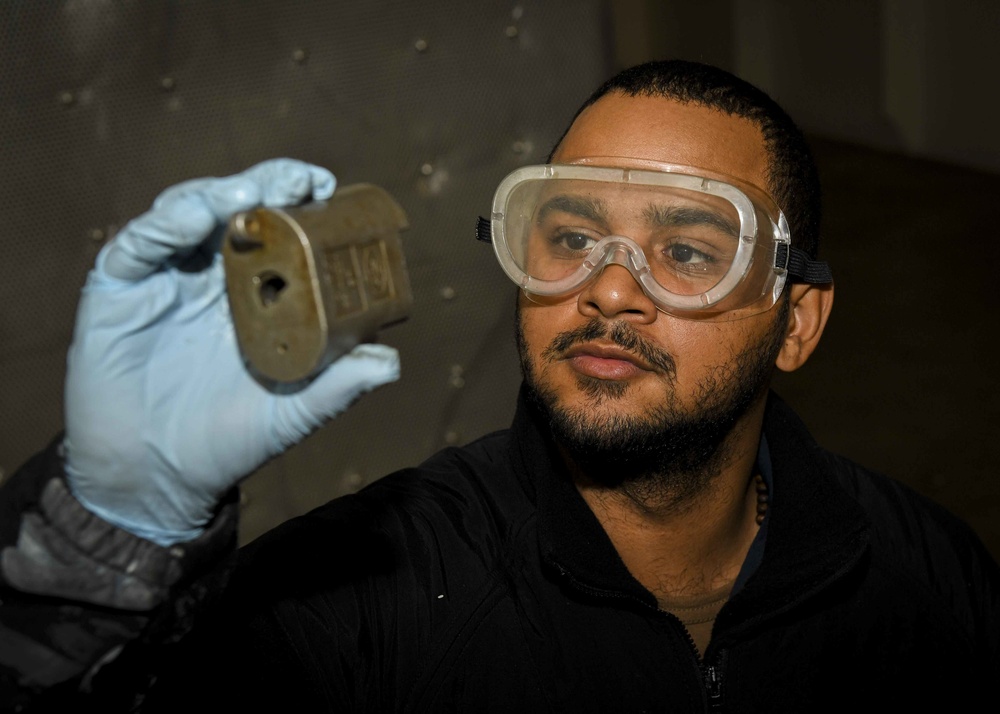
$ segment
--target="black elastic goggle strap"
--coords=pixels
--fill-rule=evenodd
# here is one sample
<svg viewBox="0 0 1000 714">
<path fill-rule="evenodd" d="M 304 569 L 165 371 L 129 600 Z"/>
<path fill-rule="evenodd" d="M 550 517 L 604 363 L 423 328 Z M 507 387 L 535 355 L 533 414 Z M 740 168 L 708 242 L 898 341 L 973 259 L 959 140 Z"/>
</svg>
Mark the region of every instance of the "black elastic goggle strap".
<svg viewBox="0 0 1000 714">
<path fill-rule="evenodd" d="M 832 272 L 828 264 L 824 261 L 811 259 L 804 251 L 784 244 L 779 244 L 776 248 L 776 262 L 778 266 L 786 265 L 789 279 L 794 283 L 824 284 L 833 282 Z"/>
<path fill-rule="evenodd" d="M 825 261 L 813 260 L 803 251 L 785 244 L 779 244 L 776 249 L 776 262 L 778 267 L 785 266 L 789 277 L 792 282 L 813 284 L 833 283 L 832 272 L 829 266 Z M 480 216 L 476 226 L 476 240 L 488 243 L 492 243 L 491 226 L 490 221 Z"/>
<path fill-rule="evenodd" d="M 490 221 L 480 216 L 477 223 L 476 230 L 476 239 L 480 241 L 490 243 L 492 242 L 491 227 Z"/>
</svg>

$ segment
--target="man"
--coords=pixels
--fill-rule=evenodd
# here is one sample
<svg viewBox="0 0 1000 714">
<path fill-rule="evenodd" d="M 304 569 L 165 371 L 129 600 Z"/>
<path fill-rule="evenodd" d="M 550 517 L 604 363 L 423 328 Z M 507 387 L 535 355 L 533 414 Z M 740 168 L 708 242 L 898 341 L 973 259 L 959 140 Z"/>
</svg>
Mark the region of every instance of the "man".
<svg viewBox="0 0 1000 714">
<path fill-rule="evenodd" d="M 369 389 L 395 378 L 394 354 L 365 345 L 294 396 L 261 394 L 246 382 L 215 306 L 221 302 L 215 267 L 194 271 L 189 253 L 227 213 L 248 205 L 330 195 L 332 178 L 317 168 L 277 162 L 235 178 L 174 188 L 103 251 L 82 303 L 67 381 L 67 435 L 8 483 L 4 503 L 21 539 L 3 552 L 4 630 L 25 648 L 3 660 L 20 678 L 17 702 L 64 702 L 84 692 L 110 709 L 127 707 L 136 688 L 149 711 L 247 706 L 294 711 L 812 711 L 936 705 L 961 710 L 992 690 L 1000 670 L 998 567 L 967 526 L 903 486 L 820 449 L 790 409 L 767 388 L 773 369 L 797 370 L 816 348 L 832 305 L 832 277 L 816 256 L 818 186 L 804 139 L 783 112 L 758 90 L 718 69 L 682 61 L 633 67 L 608 81 L 582 108 L 544 166 L 515 171 L 498 189 L 490 223 L 481 223 L 505 271 L 519 284 L 516 335 L 525 379 L 512 426 L 289 521 L 214 568 L 232 542 L 232 484 Z M 78 417 L 96 389 L 120 394 L 126 406 Z M 221 379 L 236 408 L 205 396 Z"/>
</svg>

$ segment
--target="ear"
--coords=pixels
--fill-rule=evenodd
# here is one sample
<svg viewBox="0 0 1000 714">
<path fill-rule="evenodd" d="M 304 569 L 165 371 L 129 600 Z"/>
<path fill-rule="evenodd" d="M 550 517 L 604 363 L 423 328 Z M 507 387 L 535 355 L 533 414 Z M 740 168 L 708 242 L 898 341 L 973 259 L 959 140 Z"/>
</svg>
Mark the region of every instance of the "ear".
<svg viewBox="0 0 1000 714">
<path fill-rule="evenodd" d="M 781 371 L 790 372 L 798 369 L 807 361 L 818 344 L 823 332 L 833 304 L 834 287 L 831 283 L 822 285 L 793 284 L 789 295 L 790 305 L 785 339 L 776 361 L 776 365 Z"/>
</svg>

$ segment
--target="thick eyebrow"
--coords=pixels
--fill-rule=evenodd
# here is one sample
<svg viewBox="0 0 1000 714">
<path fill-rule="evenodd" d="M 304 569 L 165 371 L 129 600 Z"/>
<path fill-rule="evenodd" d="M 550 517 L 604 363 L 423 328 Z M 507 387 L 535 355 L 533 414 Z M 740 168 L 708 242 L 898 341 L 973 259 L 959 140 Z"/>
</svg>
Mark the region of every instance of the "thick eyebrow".
<svg viewBox="0 0 1000 714">
<path fill-rule="evenodd" d="M 603 201 L 579 196 L 560 194 L 548 199 L 538 210 L 535 218 L 535 222 L 541 222 L 550 211 L 561 211 L 600 223 L 606 223 L 607 213 Z"/>
<path fill-rule="evenodd" d="M 650 204 L 644 211 L 645 218 L 654 226 L 663 227 L 706 225 L 714 227 L 735 238 L 738 236 L 738 226 L 717 213 L 699 208 L 670 206 L 666 207 Z"/>
</svg>

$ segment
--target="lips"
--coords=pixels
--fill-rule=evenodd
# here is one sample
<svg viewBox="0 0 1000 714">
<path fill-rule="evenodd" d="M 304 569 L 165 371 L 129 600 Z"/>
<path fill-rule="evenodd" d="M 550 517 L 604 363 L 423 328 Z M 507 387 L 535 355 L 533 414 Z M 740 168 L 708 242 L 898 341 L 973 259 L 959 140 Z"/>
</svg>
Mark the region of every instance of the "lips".
<svg viewBox="0 0 1000 714">
<path fill-rule="evenodd" d="M 595 378 L 617 380 L 633 377 L 643 372 L 653 371 L 652 367 L 640 357 L 617 346 L 588 343 L 574 346 L 564 353 L 563 358 L 578 372 Z"/>
<path fill-rule="evenodd" d="M 583 374 L 608 379 L 621 379 L 647 372 L 653 372 L 671 379 L 676 375 L 676 365 L 670 354 L 639 333 L 635 327 L 622 320 L 609 323 L 596 317 L 584 324 L 564 332 L 560 332 L 542 352 L 542 359 L 547 363 L 566 362 Z"/>
</svg>

